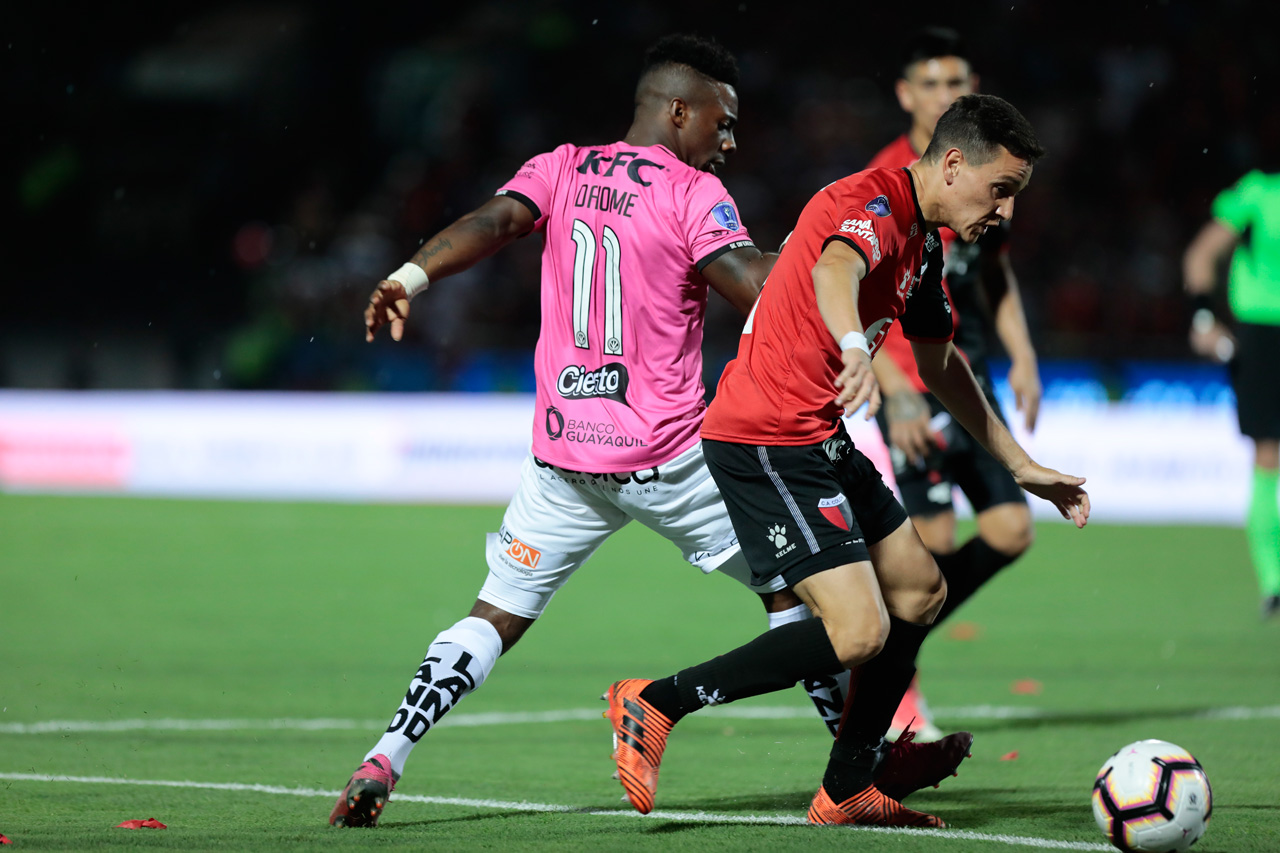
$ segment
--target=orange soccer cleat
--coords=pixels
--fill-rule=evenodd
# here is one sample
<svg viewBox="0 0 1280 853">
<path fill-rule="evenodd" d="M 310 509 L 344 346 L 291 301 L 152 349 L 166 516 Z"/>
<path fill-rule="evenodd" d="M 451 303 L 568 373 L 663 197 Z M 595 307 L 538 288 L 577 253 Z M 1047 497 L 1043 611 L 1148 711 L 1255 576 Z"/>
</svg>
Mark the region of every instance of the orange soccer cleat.
<svg viewBox="0 0 1280 853">
<path fill-rule="evenodd" d="M 822 786 L 815 796 L 808 813 L 808 823 L 822 825 L 864 825 L 868 826 L 945 828 L 946 824 L 935 816 L 909 809 L 884 794 L 874 785 L 869 785 L 860 792 L 836 805 Z"/>
<path fill-rule="evenodd" d="M 652 682 L 645 679 L 630 679 L 613 683 L 601 698 L 608 702 L 608 708 L 604 715 L 613 724 L 614 759 L 618 767 L 614 777 L 621 782 L 632 805 L 642 814 L 648 814 L 653 808 L 660 763 L 673 723 L 646 701 L 639 697 L 640 692 Z"/>
</svg>

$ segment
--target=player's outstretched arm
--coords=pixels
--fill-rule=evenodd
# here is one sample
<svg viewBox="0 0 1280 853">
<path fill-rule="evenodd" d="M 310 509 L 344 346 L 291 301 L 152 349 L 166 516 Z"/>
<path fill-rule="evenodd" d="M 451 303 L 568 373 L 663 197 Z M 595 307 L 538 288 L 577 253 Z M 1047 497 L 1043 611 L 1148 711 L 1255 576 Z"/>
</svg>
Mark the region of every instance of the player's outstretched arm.
<svg viewBox="0 0 1280 853">
<path fill-rule="evenodd" d="M 995 306 L 994 316 L 996 332 L 1010 358 L 1011 363 L 1007 379 L 1014 393 L 1017 410 L 1023 413 L 1025 426 L 1028 432 L 1034 432 L 1043 391 L 1038 371 L 1038 361 L 1032 344 L 1018 285 L 1007 252 L 990 252 L 983 255 L 984 259 L 983 280 L 990 304 Z"/>
<path fill-rule="evenodd" d="M 1089 497 L 1083 488 L 1085 478 L 1066 474 L 1038 465 L 1013 438 L 987 402 L 967 363 L 951 343 L 937 344 L 913 342 L 912 346 L 922 379 L 962 426 L 1008 470 L 1022 488 L 1054 505 L 1064 517 L 1083 527 L 1087 521 L 1090 509 Z"/>
<path fill-rule="evenodd" d="M 465 270 L 531 230 L 534 225 L 533 214 L 524 204 L 512 198 L 498 195 L 476 210 L 465 215 L 423 244 L 409 263 L 377 285 L 364 312 L 367 341 L 373 341 L 377 331 L 389 322 L 392 340 L 401 341 L 411 297 L 426 289 L 428 283 Z"/>
<path fill-rule="evenodd" d="M 867 273 L 866 262 L 858 252 L 842 241 L 834 240 L 827 244 L 812 271 L 812 276 L 818 308 L 826 326 L 841 348 L 843 368 L 834 381 L 837 392 L 835 402 L 848 414 L 858 410 L 864 403 L 868 403 L 867 419 L 872 418 L 880 407 L 880 394 L 857 305 L 860 282 Z"/>
<path fill-rule="evenodd" d="M 702 271 L 710 286 L 745 316 L 750 312 L 766 279 L 778 257 L 778 253 L 763 253 L 755 246 L 747 246 L 724 253 L 705 267 Z"/>
</svg>

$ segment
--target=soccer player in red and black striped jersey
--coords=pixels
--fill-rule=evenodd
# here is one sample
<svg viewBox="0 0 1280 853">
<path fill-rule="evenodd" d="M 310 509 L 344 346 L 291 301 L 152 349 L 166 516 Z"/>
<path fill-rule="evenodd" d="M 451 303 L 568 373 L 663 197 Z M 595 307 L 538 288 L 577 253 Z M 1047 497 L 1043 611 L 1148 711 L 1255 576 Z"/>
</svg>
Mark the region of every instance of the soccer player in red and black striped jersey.
<svg viewBox="0 0 1280 853">
<path fill-rule="evenodd" d="M 1033 520 L 1023 492 L 1007 471 L 957 424 L 921 379 L 908 340 L 893 328 L 884 342 L 884 355 L 873 364 L 885 404 L 877 418 L 887 444 L 902 502 L 926 547 L 933 553 L 948 583 L 948 598 L 934 625 L 939 624 L 993 576 L 1024 553 L 1033 540 Z M 1036 358 L 1008 254 L 1009 222 L 1003 222 L 972 243 L 961 240 L 948 228 L 940 229 L 944 252 L 943 283 L 953 308 L 954 342 L 970 366 L 993 411 L 1001 415 L 986 360 L 996 338 L 1010 357 L 1008 380 L 1028 432 L 1034 430 L 1041 394 Z M 895 91 L 901 106 L 911 117 L 911 128 L 878 153 L 868 167 L 909 167 L 927 149 L 939 118 L 955 100 L 976 90 L 978 81 L 959 33 L 948 28 L 927 28 L 909 39 Z M 941 737 L 914 681 L 896 714 L 889 733 L 893 738 L 910 724 L 922 741 Z M 974 510 L 977 530 L 974 536 L 958 548 L 952 491 L 958 485 Z"/>
<path fill-rule="evenodd" d="M 703 423 L 703 448 L 755 580 L 782 577 L 818 617 L 783 625 L 728 653 L 660 680 L 633 679 L 614 683 L 605 694 L 614 731 L 617 776 L 637 810 L 652 810 L 660 761 L 672 725 L 699 708 L 788 688 L 799 681 L 854 668 L 854 684 L 824 778 L 809 812 L 809 822 L 941 827 L 939 818 L 902 807 L 900 799 L 951 774 L 967 752 L 971 736 L 962 732 L 935 744 L 889 743 L 883 737 L 914 672 L 916 653 L 946 598 L 946 582 L 903 510 L 869 461 L 853 446 L 840 417 L 869 403 L 868 417 L 880 406 L 872 359 L 889 328 L 901 321 L 926 383 L 964 427 L 1028 490 L 1083 527 L 1090 511 L 1082 479 L 1040 466 L 1011 437 L 951 341 L 950 307 L 941 288 L 936 229 L 946 225 L 970 243 L 1012 216 L 1015 196 L 1026 186 L 1042 149 L 1026 119 L 1011 104 L 993 96 L 969 95 L 946 111 L 922 160 L 905 169 L 873 169 L 842 179 L 821 190 L 807 205 L 749 316 L 736 359 L 728 365 Z"/>
</svg>

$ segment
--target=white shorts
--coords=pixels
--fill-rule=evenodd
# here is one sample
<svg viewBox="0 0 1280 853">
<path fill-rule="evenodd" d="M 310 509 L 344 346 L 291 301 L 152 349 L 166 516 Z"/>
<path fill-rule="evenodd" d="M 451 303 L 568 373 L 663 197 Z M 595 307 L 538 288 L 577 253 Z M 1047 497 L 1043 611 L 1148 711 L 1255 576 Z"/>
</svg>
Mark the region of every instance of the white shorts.
<svg viewBox="0 0 1280 853">
<path fill-rule="evenodd" d="M 707 469 L 700 443 L 657 468 L 633 473 L 593 475 L 563 470 L 529 455 L 523 464 L 520 485 L 506 511 L 500 532 L 487 535 L 486 557 L 490 572 L 478 598 L 513 614 L 537 619 L 556 592 L 608 537 L 634 519 L 673 542 L 687 561 L 707 573 L 718 570 L 760 593 L 782 590 L 786 585 L 779 577 L 764 587 L 751 587 L 751 575 L 716 485 Z"/>
</svg>

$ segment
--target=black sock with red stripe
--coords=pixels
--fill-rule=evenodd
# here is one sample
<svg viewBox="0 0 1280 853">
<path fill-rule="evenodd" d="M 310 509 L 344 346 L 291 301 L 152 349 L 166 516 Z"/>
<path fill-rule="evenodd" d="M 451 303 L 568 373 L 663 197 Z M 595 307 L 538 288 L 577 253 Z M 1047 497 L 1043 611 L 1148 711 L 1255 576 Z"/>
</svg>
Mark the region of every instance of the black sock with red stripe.
<svg viewBox="0 0 1280 853">
<path fill-rule="evenodd" d="M 738 648 L 704 663 L 682 670 L 674 676 L 654 681 L 641 692 L 640 697 L 673 722 L 706 705 L 717 705 L 792 687 L 802 679 L 820 677 L 842 669 L 821 619 L 808 619 L 773 629 Z"/>
</svg>

